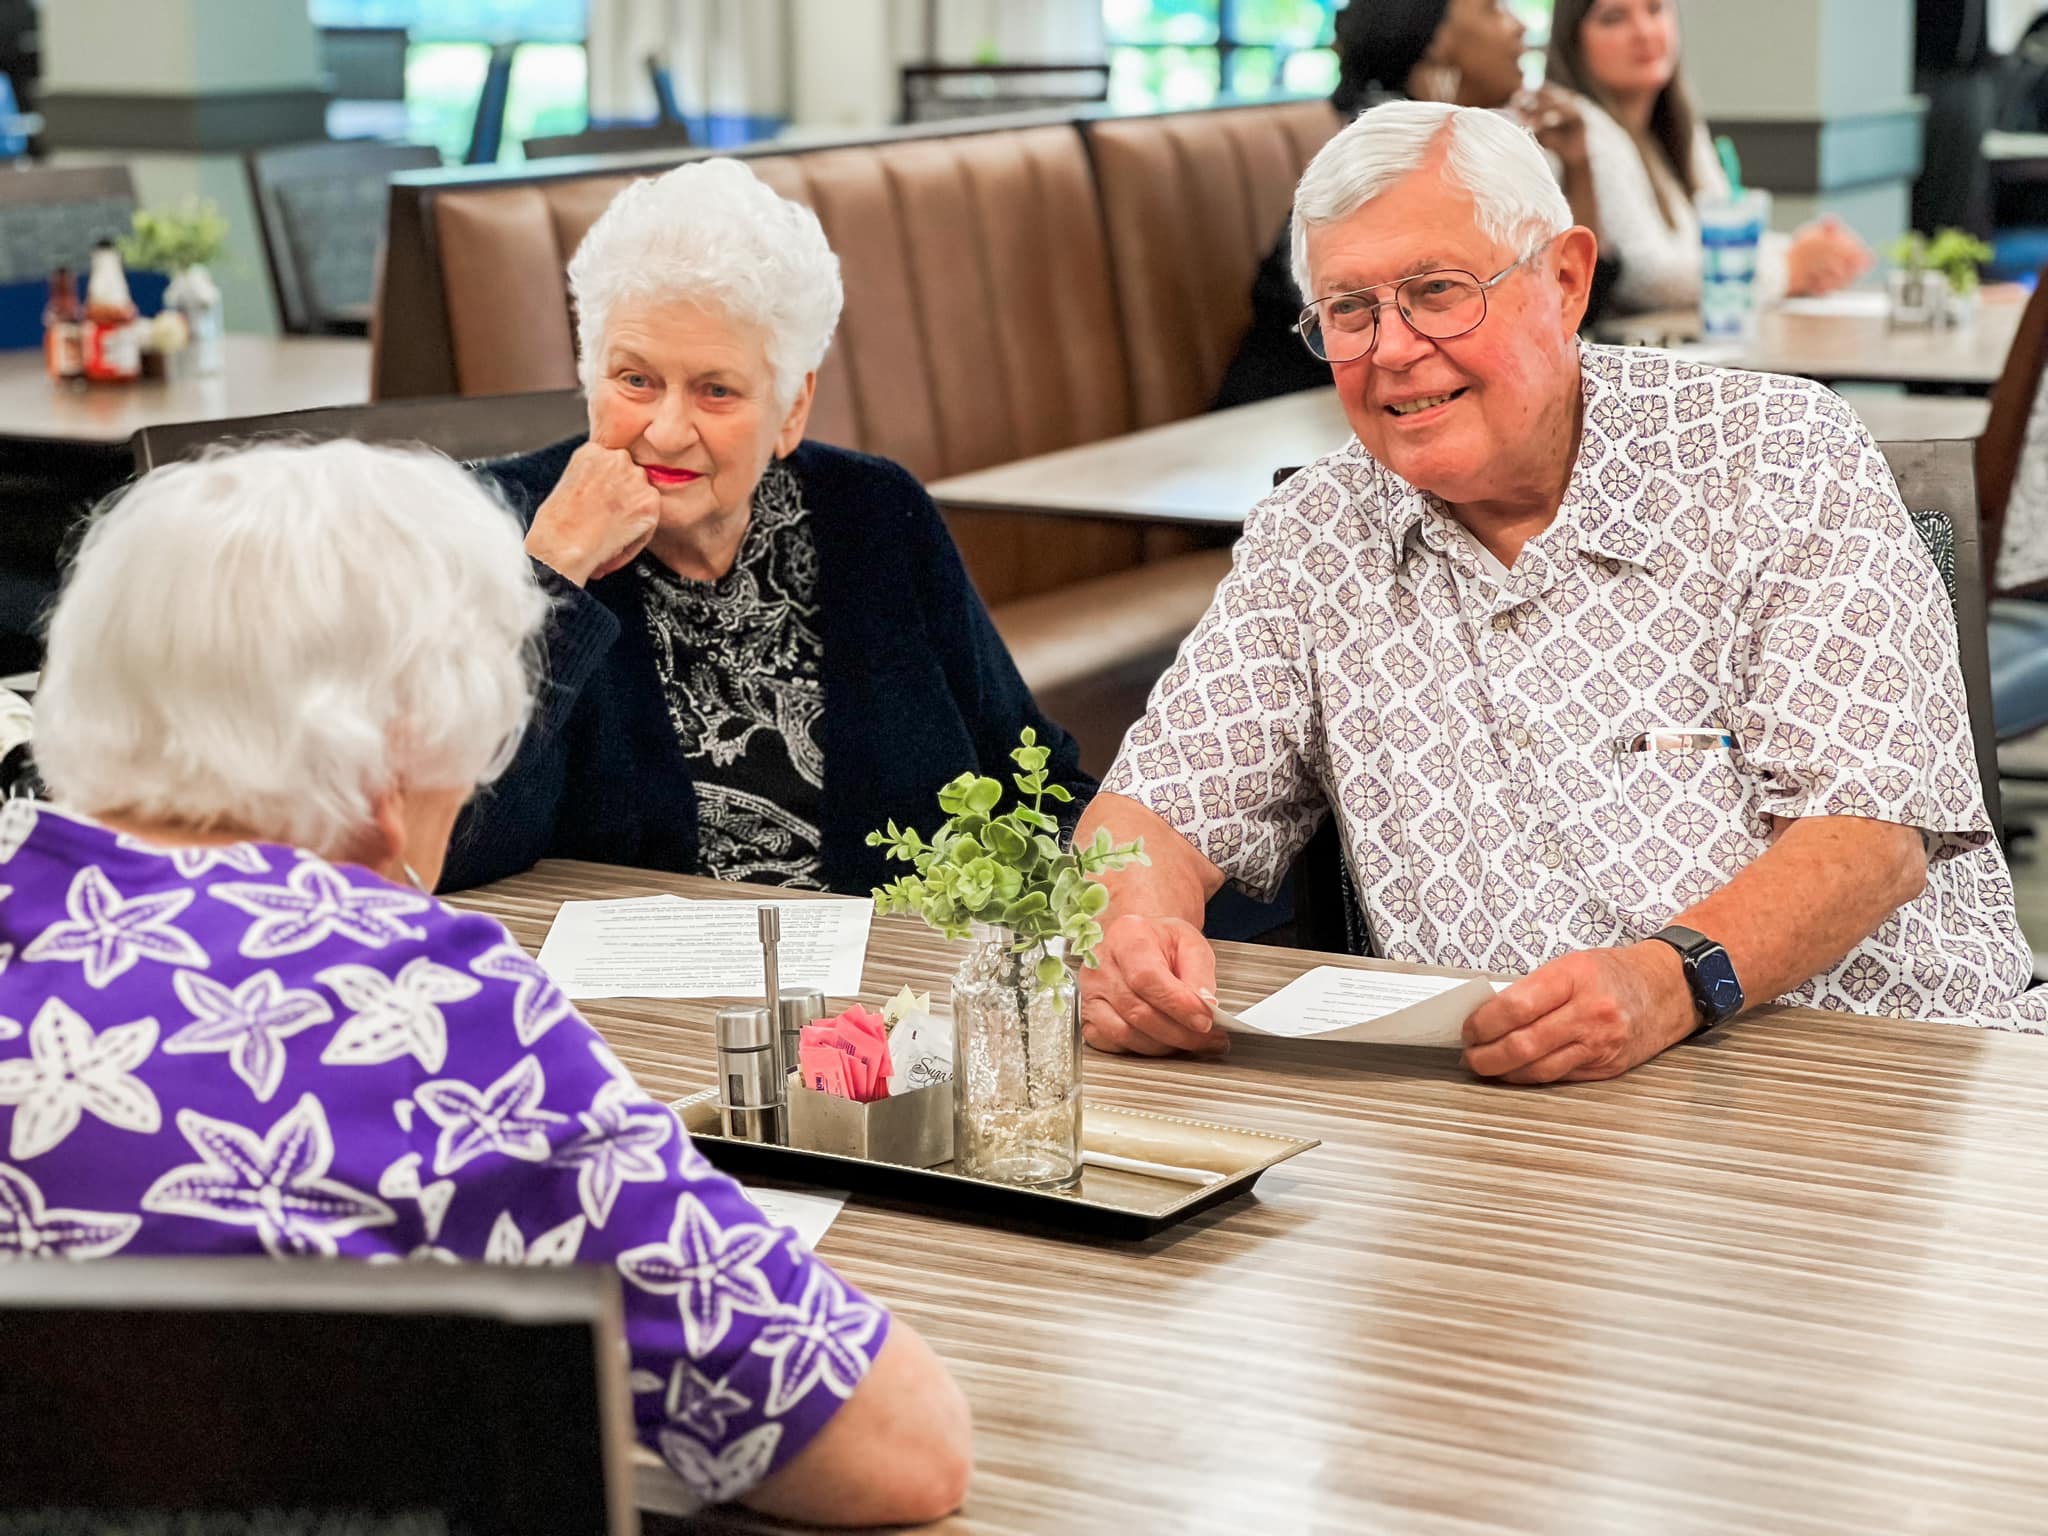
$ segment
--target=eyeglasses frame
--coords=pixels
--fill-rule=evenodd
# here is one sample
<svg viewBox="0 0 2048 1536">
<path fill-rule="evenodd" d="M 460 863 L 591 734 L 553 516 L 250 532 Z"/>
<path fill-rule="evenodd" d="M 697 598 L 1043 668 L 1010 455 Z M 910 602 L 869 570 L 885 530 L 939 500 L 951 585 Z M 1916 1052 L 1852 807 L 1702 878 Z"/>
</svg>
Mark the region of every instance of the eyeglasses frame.
<svg viewBox="0 0 2048 1536">
<path fill-rule="evenodd" d="M 1309 338 L 1308 328 L 1320 305 L 1332 300 L 1370 295 L 1390 286 L 1395 290 L 1390 298 L 1377 301 L 1372 305 L 1373 323 L 1372 338 L 1366 349 L 1354 357 L 1335 361 L 1348 362 L 1361 360 L 1375 353 L 1382 331 L 1380 312 L 1390 305 L 1400 309 L 1400 297 L 1408 284 L 1442 276 L 1455 276 L 1470 280 L 1478 290 L 1481 300 L 1481 312 L 1469 327 L 1441 336 L 1430 336 L 1415 327 L 1411 315 L 1401 308 L 1402 320 L 1426 340 L 1439 341 L 1452 340 L 1469 334 L 1483 324 L 1490 312 L 1488 293 L 1508 277 L 1543 253 L 1556 240 L 1554 236 L 1484 281 L 1466 269 L 1442 268 L 1409 275 L 1390 284 L 1383 283 L 1323 296 L 1302 308 L 1293 328 L 1312 355 L 1325 362 L 1333 361 L 1317 351 Z"/>
</svg>

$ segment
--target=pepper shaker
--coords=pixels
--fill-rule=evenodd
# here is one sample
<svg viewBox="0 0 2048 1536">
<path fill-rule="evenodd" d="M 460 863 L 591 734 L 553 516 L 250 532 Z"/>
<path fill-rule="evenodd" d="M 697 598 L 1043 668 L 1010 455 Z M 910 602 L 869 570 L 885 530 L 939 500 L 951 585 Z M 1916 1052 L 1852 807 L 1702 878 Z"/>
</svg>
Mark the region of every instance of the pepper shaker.
<svg viewBox="0 0 2048 1536">
<path fill-rule="evenodd" d="M 722 1129 L 729 1138 L 781 1145 L 787 1144 L 785 1077 L 776 1069 L 779 1048 L 774 1017 L 766 1008 L 746 1004 L 724 1007 L 716 1014 L 715 1031 Z"/>
</svg>

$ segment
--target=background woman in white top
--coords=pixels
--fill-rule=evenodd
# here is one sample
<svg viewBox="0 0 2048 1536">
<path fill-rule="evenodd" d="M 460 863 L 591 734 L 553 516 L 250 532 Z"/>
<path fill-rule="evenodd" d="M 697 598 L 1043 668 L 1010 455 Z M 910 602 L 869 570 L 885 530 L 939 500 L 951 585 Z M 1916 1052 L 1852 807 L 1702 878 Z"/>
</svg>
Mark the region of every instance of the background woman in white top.
<svg viewBox="0 0 2048 1536">
<path fill-rule="evenodd" d="M 1701 288 L 1700 229 L 1692 198 L 1698 194 L 1725 196 L 1729 188 L 1679 67 L 1678 0 L 1556 0 L 1547 64 L 1548 81 L 1583 96 L 1587 159 L 1599 203 L 1603 250 L 1620 258 L 1620 274 L 1610 299 L 1613 313 L 1697 307 Z M 1844 286 L 1871 268 L 1872 256 L 1860 238 L 1833 216 L 1822 217 L 1787 239 L 1766 237 L 1761 276 L 1765 297 L 1819 294 Z"/>
</svg>

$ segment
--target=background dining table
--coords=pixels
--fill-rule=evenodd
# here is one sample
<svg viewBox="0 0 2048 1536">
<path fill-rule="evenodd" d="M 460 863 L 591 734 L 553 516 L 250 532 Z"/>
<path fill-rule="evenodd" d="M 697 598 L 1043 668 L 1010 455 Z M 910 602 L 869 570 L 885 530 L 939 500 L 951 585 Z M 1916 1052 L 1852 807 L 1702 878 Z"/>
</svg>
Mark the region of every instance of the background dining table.
<svg viewBox="0 0 2048 1536">
<path fill-rule="evenodd" d="M 2048 1041 L 1957 1026 L 1766 1009 L 1610 1082 L 1522 1090 L 1472 1080 L 1452 1053 L 1241 1038 L 1224 1061 L 1086 1059 L 1087 1101 L 1313 1138 L 1323 1144 L 1267 1172 L 1255 1190 L 1142 1242 L 1089 1241 L 904 1201 L 856 1196 L 819 1244 L 821 1255 L 915 1324 L 956 1372 L 976 1413 L 977 1469 L 966 1506 L 944 1532 L 1226 1532 L 1820 1533 L 2040 1531 L 2048 1501 Z M 534 951 L 564 898 L 762 896 L 760 889 L 584 864 L 553 862 L 453 901 L 499 917 Z M 583 1011 L 649 1092 L 668 1100 L 711 1084 L 710 1002 L 588 1002 Z M 860 996 L 874 1004 L 908 983 L 944 1005 L 953 951 L 912 919 L 876 919 Z M 1316 963 L 1371 964 L 1286 949 L 1219 945 L 1219 994 L 1226 1007 L 1247 1005 Z M 644 1464 L 642 1503 L 675 1508 L 675 1484 Z M 727 1510 L 713 1529 L 771 1529 L 762 1518 Z"/>
<path fill-rule="evenodd" d="M 927 489 L 948 513 L 1000 512 L 1133 520 L 1236 530 L 1252 506 L 1271 490 L 1276 469 L 1298 467 L 1342 446 L 1352 434 L 1334 391 L 1311 389 L 936 481 Z M 1982 399 L 1857 391 L 1848 397 L 1878 441 L 1976 437 L 1982 430 L 1988 407 Z"/>
</svg>

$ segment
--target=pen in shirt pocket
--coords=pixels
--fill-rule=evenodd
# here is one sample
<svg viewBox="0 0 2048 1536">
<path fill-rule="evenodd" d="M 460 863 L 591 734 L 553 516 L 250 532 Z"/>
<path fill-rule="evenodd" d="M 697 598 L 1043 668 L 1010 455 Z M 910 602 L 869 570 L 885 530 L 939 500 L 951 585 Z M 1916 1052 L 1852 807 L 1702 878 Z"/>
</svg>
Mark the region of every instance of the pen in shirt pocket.
<svg viewBox="0 0 2048 1536">
<path fill-rule="evenodd" d="M 1660 728 L 1617 739 L 1613 747 L 1618 758 L 1633 754 L 1664 752 L 1707 752 L 1732 750 L 1736 744 L 1732 733 L 1718 728 Z"/>
</svg>

